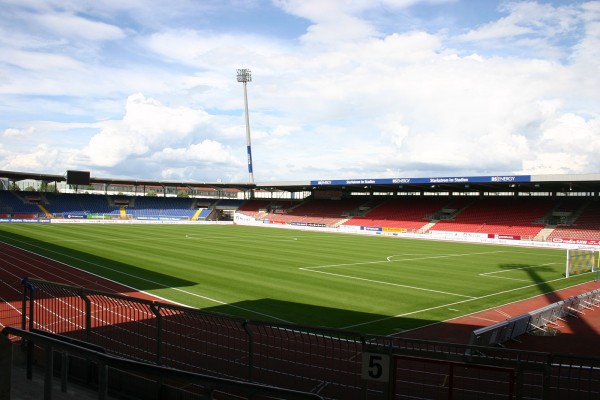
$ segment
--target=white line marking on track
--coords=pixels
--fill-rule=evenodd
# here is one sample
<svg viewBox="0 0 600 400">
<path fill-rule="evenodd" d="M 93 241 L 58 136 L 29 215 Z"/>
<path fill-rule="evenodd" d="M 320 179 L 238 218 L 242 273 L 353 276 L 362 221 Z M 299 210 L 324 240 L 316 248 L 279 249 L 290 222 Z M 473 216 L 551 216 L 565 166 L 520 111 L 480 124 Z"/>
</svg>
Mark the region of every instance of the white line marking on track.
<svg viewBox="0 0 600 400">
<path fill-rule="evenodd" d="M 272 319 L 286 323 L 292 323 L 292 322 L 261 312 L 241 307 L 222 301 L 174 287 L 170 286 L 131 274 L 82 259 L 66 254 L 60 253 L 52 250 L 46 249 L 41 246 L 31 245 L 45 250 L 54 253 L 91 265 L 107 270 L 124 275 L 162 287 L 171 289 L 195 297 L 200 298 L 222 305 L 253 313 L 257 315 L 261 315 Z M 37 254 L 25 249 L 19 249 L 61 264 L 76 269 L 90 273 L 89 272 L 43 255 Z M 160 297 L 128 285 L 124 285 L 118 282 L 110 280 L 121 285 L 130 287 L 135 290 L 159 298 Z M 109 279 L 99 276 L 103 279 Z M 96 275 L 91 273 L 89 274 Z"/>
<path fill-rule="evenodd" d="M 494 323 L 500 322 L 500 321 L 488 318 L 485 318 L 476 316 L 472 316 L 472 318 L 489 322 Z"/>
</svg>

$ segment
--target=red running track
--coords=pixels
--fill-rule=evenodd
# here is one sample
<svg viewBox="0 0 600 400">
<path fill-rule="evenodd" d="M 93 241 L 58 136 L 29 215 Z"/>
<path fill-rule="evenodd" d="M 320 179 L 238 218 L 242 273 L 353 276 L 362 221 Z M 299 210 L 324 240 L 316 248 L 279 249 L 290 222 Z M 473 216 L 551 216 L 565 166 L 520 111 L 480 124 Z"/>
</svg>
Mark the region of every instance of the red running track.
<svg viewBox="0 0 600 400">
<path fill-rule="evenodd" d="M 16 247 L 0 242 L 0 329 L 6 326 L 21 327 L 21 298 L 23 289 L 21 283 L 22 279 L 26 277 L 82 287 L 89 289 L 122 294 L 143 299 L 158 300 L 158 298 L 110 280 Z"/>
<path fill-rule="evenodd" d="M 600 288 L 600 282 L 593 281 L 583 284 L 538 296 L 465 316 L 434 324 L 412 331 L 399 334 L 398 336 L 405 337 L 464 344 L 469 342 L 472 331 L 546 306 L 556 302 Z M 583 356 L 600 357 L 600 349 L 597 344 L 600 337 L 600 307 L 595 309 L 585 310 L 583 314 L 568 317 L 563 321 L 557 321 L 558 325 L 552 325 L 554 336 L 523 335 L 519 338 L 519 342 L 513 341 L 504 343 L 505 347 L 518 349 Z"/>
<path fill-rule="evenodd" d="M 21 300 L 22 290 L 21 279 L 27 277 L 83 287 L 90 289 L 122 294 L 143 299 L 158 300 L 157 298 L 129 287 L 19 248 L 0 242 L 0 329 L 6 326 L 21 326 Z M 545 306 L 550 304 L 600 287 L 599 281 L 584 284 L 476 313 L 431 325 L 398 335 L 404 337 L 457 343 L 468 343 L 472 331 Z M 577 317 L 570 317 L 564 321 L 560 321 L 554 336 L 537 336 L 525 335 L 521 337 L 521 343 L 515 342 L 504 343 L 507 347 L 556 353 L 600 357 L 600 348 L 596 345 L 600 334 L 600 309 L 588 310 Z"/>
</svg>

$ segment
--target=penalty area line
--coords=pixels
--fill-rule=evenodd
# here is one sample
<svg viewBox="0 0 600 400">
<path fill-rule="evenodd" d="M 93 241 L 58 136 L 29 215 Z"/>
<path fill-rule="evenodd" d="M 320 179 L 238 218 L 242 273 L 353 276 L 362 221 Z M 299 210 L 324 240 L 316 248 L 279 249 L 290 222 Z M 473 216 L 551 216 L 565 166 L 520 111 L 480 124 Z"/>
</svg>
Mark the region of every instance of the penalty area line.
<svg viewBox="0 0 600 400">
<path fill-rule="evenodd" d="M 520 270 L 524 270 L 528 269 L 541 267 L 554 265 L 558 263 L 543 263 L 545 264 L 532 265 L 524 267 L 506 269 L 498 271 L 494 271 L 482 273 L 478 274 L 481 276 L 485 276 L 504 273 L 509 272 Z"/>
<path fill-rule="evenodd" d="M 468 299 L 475 299 L 475 297 L 465 295 L 442 291 L 412 286 L 399 284 L 394 283 L 363 278 L 347 275 L 338 274 L 329 272 L 313 270 L 304 268 L 298 268 L 302 270 L 309 272 L 318 273 L 350 279 L 358 280 L 368 282 L 386 285 L 406 288 L 419 291 L 433 292 L 435 293 L 448 295 L 467 298 Z"/>
<path fill-rule="evenodd" d="M 563 277 L 548 281 L 533 284 L 498 292 L 485 295 L 455 302 L 432 307 L 400 314 L 360 323 L 339 328 L 342 329 L 349 329 L 381 322 L 393 319 L 421 313 L 429 311 L 452 306 L 473 301 L 479 300 L 504 294 L 541 285 L 542 284 L 546 284 L 561 280 L 568 279 Z"/>
</svg>

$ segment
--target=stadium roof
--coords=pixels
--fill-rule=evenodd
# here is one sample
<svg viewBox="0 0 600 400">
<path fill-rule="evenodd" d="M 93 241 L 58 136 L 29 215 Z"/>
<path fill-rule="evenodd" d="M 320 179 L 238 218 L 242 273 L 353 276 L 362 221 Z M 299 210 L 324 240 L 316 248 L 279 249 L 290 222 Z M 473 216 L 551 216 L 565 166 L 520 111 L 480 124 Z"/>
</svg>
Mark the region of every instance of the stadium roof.
<svg viewBox="0 0 600 400">
<path fill-rule="evenodd" d="M 504 192 L 514 192 L 518 191 L 527 192 L 600 192 L 600 174 L 555 174 L 553 175 L 504 175 L 463 177 L 459 176 L 447 177 L 365 179 L 331 180 L 319 180 L 299 182 L 279 182 L 257 183 L 258 189 L 291 191 L 308 190 L 350 190 L 354 192 L 388 191 L 392 192 L 400 190 L 405 191 L 438 192 Z"/>
<path fill-rule="evenodd" d="M 120 185 L 154 187 L 167 187 L 212 188 L 217 190 L 232 189 L 247 191 L 255 189 L 269 191 L 285 191 L 290 192 L 322 190 L 326 191 L 337 190 L 368 193 L 374 191 L 386 192 L 403 191 L 444 192 L 504 192 L 569 192 L 589 192 L 600 193 L 600 174 L 554 174 L 550 175 L 500 175 L 488 176 L 405 178 L 364 179 L 291 181 L 248 183 L 201 182 L 191 181 L 172 181 L 104 178 L 90 177 L 90 183 L 114 185 Z M 0 171 L 0 177 L 16 182 L 26 180 L 33 180 L 49 182 L 66 182 L 66 175 L 59 175 L 6 171 Z"/>
<path fill-rule="evenodd" d="M 97 184 L 120 185 L 129 186 L 162 187 L 177 187 L 200 188 L 227 189 L 250 190 L 255 188 L 255 184 L 235 183 L 209 182 L 179 181 L 145 180 L 137 179 L 122 179 L 104 178 L 90 177 L 90 184 Z M 66 182 L 66 175 L 58 175 L 35 173 L 4 171 L 0 171 L 0 178 L 5 178 L 17 182 L 25 180 L 32 180 L 49 182 Z"/>
</svg>

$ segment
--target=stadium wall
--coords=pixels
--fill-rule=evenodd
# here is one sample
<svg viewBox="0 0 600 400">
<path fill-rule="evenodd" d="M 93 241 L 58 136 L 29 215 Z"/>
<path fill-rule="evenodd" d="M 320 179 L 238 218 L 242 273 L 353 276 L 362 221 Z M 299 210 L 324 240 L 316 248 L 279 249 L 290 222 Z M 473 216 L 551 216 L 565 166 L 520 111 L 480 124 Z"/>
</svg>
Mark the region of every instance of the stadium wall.
<svg viewBox="0 0 600 400">
<path fill-rule="evenodd" d="M 593 243 L 555 242 L 548 242 L 525 240 L 514 238 L 507 239 L 500 235 L 492 235 L 476 233 L 462 232 L 431 231 L 422 234 L 403 231 L 402 229 L 390 229 L 375 227 L 353 226 L 326 227 L 319 224 L 302 223 L 286 224 L 272 224 L 267 220 L 258 221 L 251 217 L 240 213 L 234 213 L 234 221 L 200 221 L 178 220 L 124 220 L 116 219 L 112 220 L 90 219 L 0 219 L 0 223 L 42 223 L 65 224 L 119 224 L 123 225 L 140 224 L 201 225 L 205 224 L 216 225 L 233 225 L 231 224 L 285 229 L 308 230 L 324 232 L 367 235 L 376 235 L 415 239 L 452 241 L 476 243 L 496 244 L 523 247 L 555 248 L 560 249 L 574 248 L 583 245 L 600 250 L 600 244 Z"/>
<path fill-rule="evenodd" d="M 283 229 L 310 230 L 338 233 L 369 235 L 376 235 L 415 239 L 430 240 L 456 241 L 463 242 L 507 245 L 511 246 L 565 249 L 579 246 L 582 243 L 541 242 L 543 241 L 522 240 L 515 238 L 507 239 L 502 235 L 492 235 L 476 233 L 464 232 L 431 231 L 423 234 L 408 232 L 398 229 L 388 229 L 376 227 L 352 226 L 342 225 L 336 228 L 313 226 L 309 224 L 272 224 L 267 220 L 256 221 L 252 217 L 238 213 L 234 213 L 234 222 L 240 225 L 259 226 Z M 600 245 L 587 243 L 585 245 L 600 249 Z"/>
</svg>

